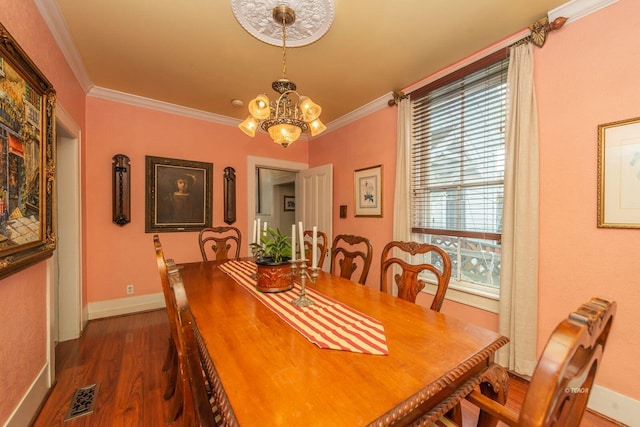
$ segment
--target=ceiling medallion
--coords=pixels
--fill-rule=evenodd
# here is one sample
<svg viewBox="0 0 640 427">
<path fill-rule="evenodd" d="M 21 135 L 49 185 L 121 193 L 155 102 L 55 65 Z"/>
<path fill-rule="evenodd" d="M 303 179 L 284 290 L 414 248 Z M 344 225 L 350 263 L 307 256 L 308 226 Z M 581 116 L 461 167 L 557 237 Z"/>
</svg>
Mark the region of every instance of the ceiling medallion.
<svg viewBox="0 0 640 427">
<path fill-rule="evenodd" d="M 282 42 L 281 33 L 281 24 L 271 19 L 272 11 L 279 6 L 285 6 L 295 10 L 295 21 L 287 29 L 287 47 L 299 47 L 309 45 L 324 36 L 333 23 L 335 11 L 335 0 L 231 0 L 231 4 L 234 15 L 237 20 L 246 31 L 261 41 L 274 46 L 281 46 Z"/>
</svg>

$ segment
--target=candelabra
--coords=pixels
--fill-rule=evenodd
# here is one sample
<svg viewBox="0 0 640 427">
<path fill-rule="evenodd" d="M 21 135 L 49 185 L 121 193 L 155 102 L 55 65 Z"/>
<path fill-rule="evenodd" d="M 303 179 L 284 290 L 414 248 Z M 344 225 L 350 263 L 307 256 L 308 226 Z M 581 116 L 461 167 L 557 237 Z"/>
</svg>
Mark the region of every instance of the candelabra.
<svg viewBox="0 0 640 427">
<path fill-rule="evenodd" d="M 299 275 L 301 286 L 300 296 L 291 301 L 292 304 L 298 307 L 304 307 L 312 305 L 316 303 L 306 295 L 306 280 L 309 279 L 314 285 L 319 273 L 320 268 L 316 267 L 308 267 L 305 259 L 301 259 L 297 260 L 292 260 L 292 272 L 293 276 Z"/>
</svg>

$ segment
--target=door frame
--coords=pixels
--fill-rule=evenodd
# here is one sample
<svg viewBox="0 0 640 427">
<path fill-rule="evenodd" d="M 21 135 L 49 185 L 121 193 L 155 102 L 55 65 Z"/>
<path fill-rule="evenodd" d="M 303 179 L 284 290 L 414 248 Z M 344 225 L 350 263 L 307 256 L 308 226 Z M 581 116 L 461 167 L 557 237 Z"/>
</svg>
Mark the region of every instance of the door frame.
<svg viewBox="0 0 640 427">
<path fill-rule="evenodd" d="M 50 328 L 48 346 L 50 363 L 50 375 L 52 382 L 55 378 L 55 346 L 59 339 L 59 314 L 63 311 L 60 307 L 59 286 L 65 287 L 64 293 L 73 296 L 71 301 L 64 306 L 64 314 L 75 320 L 77 328 L 73 333 L 74 337 L 64 337 L 68 339 L 79 337 L 87 320 L 87 314 L 82 307 L 82 193 L 81 170 L 81 129 L 59 103 L 56 106 L 56 121 L 57 139 L 65 141 L 56 148 L 56 155 L 59 159 L 64 158 L 64 164 L 72 169 L 61 182 L 56 181 L 56 193 L 64 192 L 75 195 L 70 206 L 68 202 L 64 208 L 64 215 L 59 215 L 61 206 L 57 199 L 54 216 L 54 229 L 56 233 L 58 243 L 53 257 L 49 258 L 47 265 L 48 272 L 49 294 L 48 321 Z M 69 244 L 65 245 L 66 251 L 61 258 L 59 252 L 61 240 Z M 68 273 L 64 281 L 60 281 L 60 268 Z M 67 221 L 65 227 L 58 229 L 59 220 Z"/>
<path fill-rule="evenodd" d="M 253 231 L 253 219 L 256 214 L 256 167 L 266 167 L 274 169 L 287 170 L 294 172 L 298 172 L 309 168 L 307 163 L 296 162 L 277 159 L 254 156 L 249 155 L 247 159 L 247 215 L 246 234 L 247 238 L 243 239 L 249 254 L 250 252 L 249 244 L 252 242 L 250 237 Z M 295 187 L 298 194 L 299 182 L 299 176 L 296 176 Z M 296 222 L 298 213 L 296 210 Z"/>
</svg>

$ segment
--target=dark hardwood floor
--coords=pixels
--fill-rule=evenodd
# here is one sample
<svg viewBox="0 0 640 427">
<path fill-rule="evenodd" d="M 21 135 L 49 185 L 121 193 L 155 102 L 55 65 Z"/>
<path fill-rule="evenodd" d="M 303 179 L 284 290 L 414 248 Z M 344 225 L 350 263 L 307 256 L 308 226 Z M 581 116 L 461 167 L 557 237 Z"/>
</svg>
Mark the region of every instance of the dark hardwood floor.
<svg viewBox="0 0 640 427">
<path fill-rule="evenodd" d="M 162 398 L 165 379 L 161 369 L 168 343 L 169 327 L 166 311 L 158 310 L 142 313 L 91 321 L 80 339 L 59 343 L 56 349 L 56 372 L 57 382 L 34 423 L 34 427 L 55 426 L 75 427 L 94 426 L 167 426 L 168 405 Z M 93 413 L 64 421 L 76 389 L 97 383 L 99 384 Z M 510 382 L 508 405 L 518 411 L 526 391 L 527 383 L 515 379 Z M 580 426 L 584 427 L 619 426 L 619 424 L 605 419 L 587 411 Z M 477 411 L 469 402 L 463 401 L 463 425 L 476 425 Z M 180 419 L 171 426 L 181 427 Z"/>
</svg>

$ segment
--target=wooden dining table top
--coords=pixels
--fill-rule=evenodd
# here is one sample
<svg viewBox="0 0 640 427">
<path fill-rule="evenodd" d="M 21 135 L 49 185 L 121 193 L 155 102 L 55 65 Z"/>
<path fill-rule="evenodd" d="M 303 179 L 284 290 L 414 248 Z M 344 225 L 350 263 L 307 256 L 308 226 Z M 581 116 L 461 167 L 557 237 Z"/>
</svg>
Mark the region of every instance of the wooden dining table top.
<svg viewBox="0 0 640 427">
<path fill-rule="evenodd" d="M 314 285 L 307 281 L 307 286 L 362 313 L 380 321 L 384 327 L 389 355 L 374 355 L 320 348 L 310 342 L 225 273 L 218 268 L 218 261 L 183 263 L 180 267 L 189 304 L 239 426 L 331 426 L 404 425 L 415 419 L 416 415 L 433 407 L 465 381 L 487 367 L 496 350 L 508 341 L 496 333 L 325 272 L 321 272 Z"/>
</svg>

